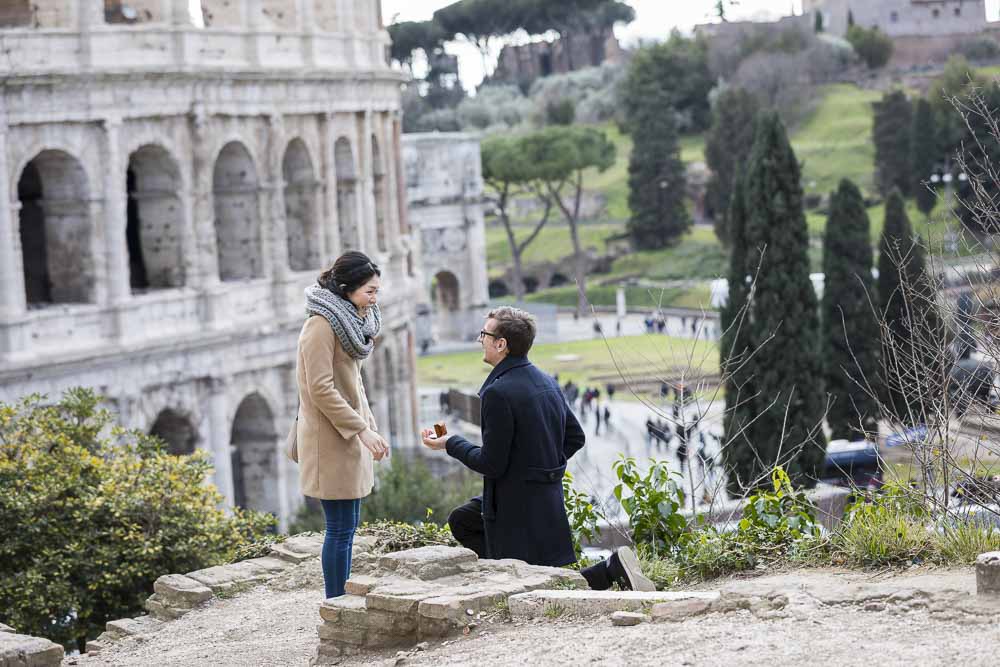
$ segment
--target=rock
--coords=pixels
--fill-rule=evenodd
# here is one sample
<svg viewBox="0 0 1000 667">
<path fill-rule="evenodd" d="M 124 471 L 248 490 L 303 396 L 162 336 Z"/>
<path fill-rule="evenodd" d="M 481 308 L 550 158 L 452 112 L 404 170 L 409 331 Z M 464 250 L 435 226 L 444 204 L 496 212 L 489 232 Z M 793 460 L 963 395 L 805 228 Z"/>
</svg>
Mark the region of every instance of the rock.
<svg viewBox="0 0 1000 667">
<path fill-rule="evenodd" d="M 271 553 L 276 557 L 294 563 L 321 555 L 324 537 L 320 535 L 300 535 L 289 538 L 283 542 L 274 544 L 271 549 Z"/>
<path fill-rule="evenodd" d="M 107 622 L 106 627 L 107 632 L 113 636 L 117 635 L 118 637 L 133 636 L 155 632 L 162 627 L 164 622 L 150 616 L 141 616 L 136 618 L 125 618 Z"/>
<path fill-rule="evenodd" d="M 265 581 L 288 565 L 279 559 L 273 557 L 257 558 L 236 563 L 212 567 L 188 573 L 188 577 L 208 587 L 216 594 L 230 592 L 232 589 Z"/>
<path fill-rule="evenodd" d="M 107 648 L 107 644 L 100 641 L 92 640 L 87 642 L 85 648 L 85 652 L 89 655 L 98 653 L 103 649 Z"/>
<path fill-rule="evenodd" d="M 1000 595 L 1000 552 L 988 552 L 978 555 L 976 562 L 976 573 L 977 595 Z"/>
<path fill-rule="evenodd" d="M 481 609 L 493 607 L 506 596 L 500 591 L 478 591 L 471 593 L 460 593 L 452 595 L 444 595 L 423 600 L 418 604 L 418 614 L 429 618 L 458 620 L 463 617 L 472 617 Z"/>
<path fill-rule="evenodd" d="M 181 574 L 170 574 L 159 577 L 153 584 L 155 593 L 159 595 L 162 602 L 170 605 L 187 607 L 191 608 L 210 599 L 213 595 L 212 590 L 198 581 Z"/>
<path fill-rule="evenodd" d="M 15 631 L 12 627 L 2 623 L 0 623 L 0 633 L 15 633 Z"/>
<path fill-rule="evenodd" d="M 407 582 L 399 582 L 386 586 L 378 586 L 366 595 L 369 609 L 376 609 L 399 614 L 416 614 L 419 603 L 424 600 L 437 597 L 448 590 L 444 587 L 436 586 L 420 581 L 411 581 Z"/>
<path fill-rule="evenodd" d="M 414 648 L 418 651 L 424 651 L 428 649 L 429 647 L 429 643 L 425 641 L 418 643 Z"/>
<path fill-rule="evenodd" d="M 611 614 L 612 625 L 625 627 L 638 625 L 649 619 L 645 614 L 633 612 L 617 611 Z"/>
<path fill-rule="evenodd" d="M 0 635 L 0 665 L 7 667 L 56 667 L 61 664 L 64 656 L 64 651 L 63 647 L 47 639 L 3 631 Z"/>
<path fill-rule="evenodd" d="M 622 591 L 557 590 L 540 590 L 511 596 L 508 601 L 511 617 L 515 619 L 541 618 L 545 613 L 546 608 L 557 608 L 561 610 L 559 615 L 575 615 L 582 616 L 610 614 L 615 611 L 638 611 L 649 605 L 666 602 L 676 602 L 690 600 L 701 600 L 709 604 L 719 598 L 719 592 L 646 592 Z"/>
<path fill-rule="evenodd" d="M 345 591 L 347 595 L 364 596 L 379 582 L 375 577 L 368 575 L 356 575 L 348 579 L 345 585 Z"/>
<path fill-rule="evenodd" d="M 428 546 L 387 554 L 379 558 L 378 563 L 379 567 L 387 571 L 395 572 L 400 575 L 409 576 L 423 580 L 431 580 L 460 573 L 461 564 L 477 562 L 478 558 L 475 552 L 465 548 L 441 546 Z"/>
<path fill-rule="evenodd" d="M 348 619 L 351 615 L 364 614 L 367 610 L 366 598 L 353 595 L 345 595 L 339 597 L 327 599 L 320 605 L 320 616 L 326 621 L 333 623 L 339 622 L 345 615 Z"/>
<path fill-rule="evenodd" d="M 705 597 L 673 600 L 654 604 L 651 610 L 651 617 L 653 621 L 682 621 L 688 618 L 706 613 L 712 609 L 714 601 L 718 600 L 720 596 L 716 596 L 715 600 Z"/>
</svg>

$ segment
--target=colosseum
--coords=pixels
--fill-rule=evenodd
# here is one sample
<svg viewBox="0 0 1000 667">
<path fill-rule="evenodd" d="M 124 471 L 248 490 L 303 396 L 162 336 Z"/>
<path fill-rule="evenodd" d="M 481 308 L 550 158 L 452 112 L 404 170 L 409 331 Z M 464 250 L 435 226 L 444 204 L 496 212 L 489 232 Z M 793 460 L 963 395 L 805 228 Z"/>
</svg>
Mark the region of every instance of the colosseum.
<svg viewBox="0 0 1000 667">
<path fill-rule="evenodd" d="M 217 485 L 230 503 L 275 513 L 285 527 L 301 503 L 296 470 L 281 454 L 282 442 L 296 410 L 294 365 L 296 338 L 304 316 L 302 292 L 326 262 L 348 248 L 368 252 L 384 268 L 383 334 L 364 373 L 380 428 L 398 448 L 415 446 L 414 309 L 421 292 L 407 216 L 401 157 L 399 73 L 387 65 L 387 37 L 377 0 L 6 0 L 0 5 L 0 175 L 0 282 L 0 401 L 10 402 L 33 391 L 55 396 L 71 385 L 93 386 L 106 397 L 124 425 L 161 435 L 173 452 L 211 451 Z"/>
</svg>

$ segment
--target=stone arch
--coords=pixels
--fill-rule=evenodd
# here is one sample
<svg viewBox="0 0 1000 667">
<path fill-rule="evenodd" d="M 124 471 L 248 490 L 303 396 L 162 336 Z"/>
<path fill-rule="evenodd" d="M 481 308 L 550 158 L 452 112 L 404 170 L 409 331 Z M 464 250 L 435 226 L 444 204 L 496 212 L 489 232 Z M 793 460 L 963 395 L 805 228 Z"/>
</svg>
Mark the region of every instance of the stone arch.
<svg viewBox="0 0 1000 667">
<path fill-rule="evenodd" d="M 346 137 L 340 137 L 335 141 L 334 154 L 337 185 L 337 205 L 339 233 L 341 244 L 340 252 L 359 249 L 360 245 L 356 192 L 357 186 L 357 175 L 351 143 Z"/>
<path fill-rule="evenodd" d="M 387 233 L 387 226 L 388 194 L 386 184 L 386 176 L 383 158 L 377 137 L 373 134 L 371 138 L 372 146 L 372 169 L 377 245 L 379 252 L 387 252 L 388 248 Z"/>
<path fill-rule="evenodd" d="M 231 436 L 231 459 L 235 505 L 278 515 L 280 510 L 280 496 L 278 484 L 278 468 L 276 458 L 278 436 L 273 412 L 267 401 L 260 393 L 252 392 L 243 398 L 234 415 Z"/>
<path fill-rule="evenodd" d="M 56 149 L 44 149 L 27 162 L 20 174 L 16 192 L 21 205 L 19 223 L 26 296 L 28 304 L 92 302 L 94 298 L 95 271 L 91 245 L 93 230 L 90 211 L 88 178 L 82 163 L 69 153 Z"/>
<path fill-rule="evenodd" d="M 129 253 L 130 283 L 133 291 L 182 287 L 185 281 L 183 255 L 183 206 L 180 195 L 182 181 L 178 163 L 166 149 L 156 144 L 147 144 L 140 147 L 130 155 L 126 178 L 128 195 L 126 235 Z"/>
<path fill-rule="evenodd" d="M 188 417 L 182 413 L 171 408 L 166 408 L 159 413 L 149 430 L 149 434 L 156 436 L 165 441 L 168 453 L 176 455 L 185 455 L 192 454 L 197 447 L 199 439 L 197 430 Z"/>
<path fill-rule="evenodd" d="M 509 287 L 506 282 L 502 280 L 497 279 L 489 281 L 488 290 L 489 298 L 498 298 L 510 295 Z"/>
<path fill-rule="evenodd" d="M 441 270 L 434 277 L 433 292 L 434 301 L 439 310 L 454 312 L 459 310 L 461 306 L 459 283 L 457 278 L 454 273 L 446 270 Z"/>
<path fill-rule="evenodd" d="M 263 269 L 259 205 L 259 186 L 254 161 L 245 145 L 238 141 L 231 141 L 222 148 L 216 160 L 213 173 L 213 192 L 219 276 L 222 281 L 236 281 L 262 277 Z"/>
<path fill-rule="evenodd" d="M 286 149 L 282 167 L 285 184 L 284 193 L 287 233 L 288 258 L 290 269 L 300 271 L 318 268 L 321 260 L 318 244 L 318 225 L 315 194 L 317 186 L 313 165 L 307 146 L 301 138 L 291 140 Z"/>
</svg>

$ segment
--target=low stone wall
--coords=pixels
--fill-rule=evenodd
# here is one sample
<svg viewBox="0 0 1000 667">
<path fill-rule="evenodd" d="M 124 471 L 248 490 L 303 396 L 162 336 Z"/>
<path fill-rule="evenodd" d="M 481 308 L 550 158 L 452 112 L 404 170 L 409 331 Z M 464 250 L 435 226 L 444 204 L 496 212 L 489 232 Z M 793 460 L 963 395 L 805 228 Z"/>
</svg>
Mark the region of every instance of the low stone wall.
<svg viewBox="0 0 1000 667">
<path fill-rule="evenodd" d="M 0 667 L 54 667 L 60 665 L 64 656 L 64 650 L 62 646 L 45 639 L 16 633 L 12 627 L 0 623 Z"/>
<path fill-rule="evenodd" d="M 380 556 L 376 566 L 368 574 L 352 577 L 347 583 L 347 595 L 325 601 L 320 609 L 321 623 L 317 628 L 320 641 L 313 664 L 335 664 L 342 656 L 357 654 L 364 650 L 412 646 L 422 641 L 461 632 L 467 633 L 476 627 L 481 616 L 505 603 L 511 595 L 547 588 L 584 589 L 587 583 L 578 572 L 562 568 L 534 566 L 513 559 L 480 561 L 474 552 L 465 548 L 442 547 L 424 547 Z"/>
</svg>

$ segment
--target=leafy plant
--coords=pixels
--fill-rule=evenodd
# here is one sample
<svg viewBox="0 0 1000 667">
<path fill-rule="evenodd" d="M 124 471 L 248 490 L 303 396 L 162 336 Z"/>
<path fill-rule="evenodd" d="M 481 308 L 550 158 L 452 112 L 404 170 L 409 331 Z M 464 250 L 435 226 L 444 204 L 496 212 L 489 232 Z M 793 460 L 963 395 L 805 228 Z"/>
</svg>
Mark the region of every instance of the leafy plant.
<svg viewBox="0 0 1000 667">
<path fill-rule="evenodd" d="M 690 533 L 685 537 L 682 547 L 677 556 L 678 563 L 687 578 L 698 579 L 708 579 L 731 573 L 752 569 L 757 563 L 753 553 L 748 551 L 745 544 L 735 532 L 721 532 L 712 527 L 705 527 Z"/>
<path fill-rule="evenodd" d="M 980 554 L 1000 550 L 1000 532 L 992 525 L 983 526 L 973 523 L 964 522 L 953 526 L 945 527 L 937 538 L 937 558 L 945 564 L 954 564 L 969 565 L 974 563 Z"/>
<path fill-rule="evenodd" d="M 848 507 L 844 520 L 831 541 L 835 554 L 849 563 L 868 566 L 903 564 L 928 558 L 934 551 L 933 536 L 926 528 L 926 511 L 907 489 L 889 484 L 883 492 L 873 497 L 862 499 Z"/>
<path fill-rule="evenodd" d="M 629 518 L 633 541 L 638 544 L 643 543 L 649 546 L 653 555 L 665 553 L 674 548 L 687 527 L 687 521 L 680 512 L 684 501 L 684 493 L 672 476 L 681 477 L 676 473 L 671 473 L 666 461 L 653 461 L 645 475 L 640 475 L 634 458 L 621 456 L 612 466 L 619 482 L 614 488 L 614 494 Z"/>
<path fill-rule="evenodd" d="M 804 492 L 794 490 L 787 474 L 781 466 L 776 466 L 772 472 L 772 490 L 761 489 L 749 497 L 739 524 L 740 539 L 762 543 L 781 544 L 797 541 L 805 537 L 820 537 L 820 528 L 815 518 L 814 508 L 806 498 Z"/>
<path fill-rule="evenodd" d="M 565 508 L 571 529 L 574 550 L 578 559 L 582 556 L 582 548 L 581 544 L 582 540 L 593 541 L 599 533 L 598 526 L 598 520 L 604 518 L 600 511 L 595 508 L 587 495 L 573 489 L 573 475 L 567 471 L 563 477 L 562 484 Z"/>
<path fill-rule="evenodd" d="M 227 516 L 219 492 L 205 481 L 212 471 L 207 455 L 200 451 L 188 456 L 169 455 L 158 439 L 116 426 L 109 411 L 99 408 L 101 400 L 92 390 L 78 388 L 67 391 L 57 403 L 47 404 L 43 396 L 30 396 L 15 405 L 0 404 L 0 525 L 4 528 L 0 548 L 0 619 L 23 633 L 41 636 L 82 649 L 86 640 L 100 632 L 107 620 L 139 614 L 157 576 L 174 572 L 185 572 L 228 562 L 243 545 L 258 540 L 275 525 L 272 516 L 237 509 Z"/>
<path fill-rule="evenodd" d="M 440 526 L 434 522 L 428 521 L 416 524 L 410 524 L 387 520 L 382 520 L 369 523 L 363 523 L 358 529 L 357 534 L 364 536 L 373 536 L 377 539 L 373 549 L 374 553 L 380 554 L 427 546 L 459 546 L 447 526 Z"/>
</svg>

